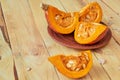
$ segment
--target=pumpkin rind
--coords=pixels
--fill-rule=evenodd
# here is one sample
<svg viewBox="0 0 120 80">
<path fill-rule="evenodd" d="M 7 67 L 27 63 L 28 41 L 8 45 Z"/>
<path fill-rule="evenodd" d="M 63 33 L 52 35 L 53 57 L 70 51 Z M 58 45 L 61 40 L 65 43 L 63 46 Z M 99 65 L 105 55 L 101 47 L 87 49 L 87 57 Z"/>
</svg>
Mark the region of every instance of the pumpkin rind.
<svg viewBox="0 0 120 80">
<path fill-rule="evenodd" d="M 45 10 L 45 15 L 48 22 L 50 28 L 56 32 L 59 33 L 64 34 L 68 34 L 73 32 L 78 21 L 78 13 L 76 12 L 71 13 L 67 13 L 56 8 L 50 5 L 46 5 L 48 6 L 47 10 Z M 68 16 L 73 19 L 72 20 L 71 25 L 70 23 L 71 22 L 65 21 L 63 21 L 63 26 L 59 25 L 56 21 L 55 15 L 56 16 L 57 15 L 62 15 L 63 18 L 61 19 L 64 19 L 64 17 Z M 67 22 L 69 23 L 67 24 L 70 24 L 70 25 L 64 27 L 64 23 Z M 68 20 L 67 18 L 66 20 Z"/>
<path fill-rule="evenodd" d="M 107 31 L 107 27 L 104 25 L 97 23 L 90 22 L 88 23 L 84 22 L 80 22 L 78 27 L 76 27 L 74 34 L 75 41 L 81 44 L 93 44 L 97 42 L 102 39 L 105 35 L 104 33 L 108 32 Z M 93 33 L 87 37 L 83 37 L 82 34 L 86 33 L 85 32 L 79 33 L 80 24 L 81 25 L 83 25 L 83 27 L 91 28 L 95 26 L 95 28 L 94 33 Z M 89 25 L 87 26 L 84 25 Z M 82 31 L 83 31 L 83 30 L 82 29 Z M 103 34 L 103 35 L 102 36 L 102 34 Z M 79 36 L 78 37 L 78 35 L 79 35 Z"/>
<path fill-rule="evenodd" d="M 92 3 L 87 4 L 85 7 L 84 7 L 80 10 L 79 15 L 81 15 L 79 16 L 79 20 L 81 22 L 81 21 L 85 21 L 85 22 L 96 22 L 99 23 L 102 20 L 102 10 L 100 6 L 97 2 L 92 2 Z M 95 19 L 92 19 L 93 17 L 95 17 Z M 92 20 L 90 20 L 91 18 Z M 84 18 L 82 19 L 82 18 Z M 94 10 L 95 9 L 95 10 Z M 92 12 L 91 11 L 92 11 Z M 87 19 L 86 18 L 87 18 Z M 86 20 L 85 20 L 86 19 Z"/>
<path fill-rule="evenodd" d="M 66 68 L 63 63 L 61 59 L 62 58 L 60 57 L 64 55 L 59 55 L 50 57 L 48 59 L 58 70 L 60 72 L 64 75 L 70 78 L 80 78 L 86 75 L 87 75 L 87 74 L 90 70 L 92 66 L 92 62 L 93 64 L 92 59 L 92 55 L 90 50 L 84 52 L 87 52 L 89 59 L 90 59 L 85 69 L 81 70 L 77 72 L 75 71 L 71 71 Z"/>
</svg>

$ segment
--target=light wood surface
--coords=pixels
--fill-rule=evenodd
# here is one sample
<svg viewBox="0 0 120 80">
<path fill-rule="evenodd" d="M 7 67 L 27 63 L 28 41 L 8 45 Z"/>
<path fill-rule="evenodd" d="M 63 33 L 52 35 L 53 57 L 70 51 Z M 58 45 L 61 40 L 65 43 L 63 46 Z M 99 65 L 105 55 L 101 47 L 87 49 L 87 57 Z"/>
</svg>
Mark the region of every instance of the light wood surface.
<svg viewBox="0 0 120 80">
<path fill-rule="evenodd" d="M 120 35 L 120 9 L 119 4 L 120 6 L 120 0 L 0 0 L 1 5 L 0 6 L 0 80 L 120 80 Z M 40 4 L 43 3 L 49 4 L 54 6 L 60 9 L 61 10 L 68 12 L 78 11 L 84 6 L 88 3 L 93 1 L 97 1 L 101 6 L 103 11 L 103 17 L 102 21 L 108 25 L 112 32 L 112 37 L 109 43 L 109 44 L 102 48 L 94 50 L 92 50 L 93 60 L 93 66 L 89 73 L 84 77 L 80 79 L 72 79 L 65 76 L 58 72 L 56 68 L 48 61 L 48 57 L 51 56 L 59 54 L 75 54 L 81 51 L 81 50 L 72 49 L 61 45 L 59 44 L 50 37 L 47 31 L 47 26 L 48 26 L 47 22 L 45 18 L 44 11 L 40 8 Z M 105 64 L 100 64 L 99 61 L 100 59 L 104 59 L 106 60 Z"/>
</svg>

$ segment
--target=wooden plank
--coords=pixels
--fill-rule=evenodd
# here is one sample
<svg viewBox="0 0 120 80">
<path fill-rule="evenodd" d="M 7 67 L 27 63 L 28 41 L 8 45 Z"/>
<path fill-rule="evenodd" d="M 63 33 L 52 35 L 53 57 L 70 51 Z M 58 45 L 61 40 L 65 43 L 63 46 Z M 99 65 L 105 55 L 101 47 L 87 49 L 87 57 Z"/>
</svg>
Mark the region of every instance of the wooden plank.
<svg viewBox="0 0 120 80">
<path fill-rule="evenodd" d="M 115 39 L 111 39 L 111 42 L 105 47 L 96 51 L 95 53 L 99 61 L 99 59 L 104 59 L 105 60 L 105 64 L 102 65 L 104 68 L 106 72 L 109 76 L 111 80 L 119 80 L 120 78 L 119 77 L 120 71 L 119 70 L 120 64 L 119 60 L 120 62 L 120 57 L 119 53 L 120 49 L 119 51 L 120 46 L 113 40 Z M 116 76 L 113 76 L 114 75 Z"/>
<path fill-rule="evenodd" d="M 48 59 L 49 54 L 48 54 L 43 41 L 39 32 L 38 31 L 34 22 L 33 16 L 29 7 L 27 0 L 20 0 L 22 1 L 16 0 L 2 0 L 1 2 L 3 11 L 5 18 L 6 23 L 9 35 L 11 44 L 11 47 L 13 52 L 15 63 L 18 79 L 19 80 L 58 80 L 58 78 L 55 71 L 54 67 L 49 63 L 48 62 L 47 57 Z"/>
<path fill-rule="evenodd" d="M 15 80 L 14 73 L 14 64 L 11 50 L 8 44 L 5 42 L 1 29 L 0 30 L 0 80 Z M 7 76 L 7 77 L 6 78 L 6 76 Z"/>
<path fill-rule="evenodd" d="M 115 1 L 111 0 L 101 0 L 102 3 L 103 1 L 104 5 L 105 3 L 107 7 L 108 6 L 112 11 L 116 13 L 116 16 L 117 14 L 120 18 L 120 9 L 119 11 L 120 0 L 113 0 Z"/>
<path fill-rule="evenodd" d="M 92 79 L 93 80 L 110 80 L 109 75 L 107 75 L 105 71 L 99 62 L 94 53 L 93 56 L 93 65 L 92 69 L 89 73 Z M 97 53 L 96 52 L 96 54 L 97 54 Z"/>
</svg>

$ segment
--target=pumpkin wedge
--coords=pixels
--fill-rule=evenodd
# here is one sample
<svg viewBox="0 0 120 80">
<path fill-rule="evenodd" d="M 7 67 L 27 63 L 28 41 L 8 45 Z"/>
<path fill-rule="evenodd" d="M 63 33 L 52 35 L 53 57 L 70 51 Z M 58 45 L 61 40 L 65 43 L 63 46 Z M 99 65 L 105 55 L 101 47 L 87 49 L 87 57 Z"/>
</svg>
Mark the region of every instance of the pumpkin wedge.
<svg viewBox="0 0 120 80">
<path fill-rule="evenodd" d="M 45 15 L 48 22 L 50 28 L 54 31 L 58 33 L 64 34 L 68 34 L 74 31 L 76 25 L 78 21 L 78 18 L 79 14 L 77 12 L 69 13 L 62 11 L 53 6 L 45 4 L 43 4 L 42 7 L 45 12 Z"/>
<path fill-rule="evenodd" d="M 66 76 L 70 78 L 80 78 L 86 75 L 87 75 L 87 74 L 90 70 L 92 66 L 92 55 L 90 50 L 86 50 L 88 51 L 83 51 L 76 55 L 71 55 L 67 56 L 69 55 L 65 56 L 67 55 L 61 55 L 63 54 L 54 56 L 48 58 L 49 61 L 57 68 L 59 72 Z"/>
<path fill-rule="evenodd" d="M 101 21 L 102 17 L 102 10 L 100 6 L 97 2 L 93 2 L 88 4 L 80 10 L 79 15 L 79 19 L 80 23 L 81 21 L 88 22 L 95 22 L 99 23 Z"/>
<path fill-rule="evenodd" d="M 74 33 L 74 37 L 75 41 L 79 43 L 80 44 L 93 44 L 99 41 L 106 35 L 107 31 L 108 28 L 104 25 L 99 23 L 89 22 L 81 22 L 80 21 L 79 26 L 77 26 Z"/>
</svg>

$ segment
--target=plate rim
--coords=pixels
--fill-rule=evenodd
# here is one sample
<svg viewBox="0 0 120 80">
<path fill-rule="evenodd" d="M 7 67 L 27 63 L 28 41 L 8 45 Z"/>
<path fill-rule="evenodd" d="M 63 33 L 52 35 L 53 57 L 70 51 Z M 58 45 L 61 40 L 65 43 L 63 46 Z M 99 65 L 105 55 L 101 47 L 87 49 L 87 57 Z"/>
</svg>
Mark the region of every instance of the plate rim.
<svg viewBox="0 0 120 80">
<path fill-rule="evenodd" d="M 96 49 L 101 48 L 108 44 L 112 36 L 112 32 L 111 32 L 110 28 L 108 28 L 108 32 L 107 30 L 105 37 L 104 35 L 103 39 L 100 40 L 100 41 L 96 43 L 96 44 L 88 45 L 80 44 L 78 43 L 74 40 L 77 45 L 79 45 L 79 48 L 78 46 L 76 47 L 72 45 L 70 47 L 70 44 L 66 43 L 65 44 L 62 40 L 61 42 L 62 39 L 60 39 L 58 40 L 59 37 L 54 37 L 57 35 L 64 35 L 68 36 L 65 34 L 61 34 L 54 31 L 48 26 L 47 29 L 48 33 L 51 37 L 53 39 L 58 43 L 64 46 L 75 49 L 79 49 L 83 50 L 90 49 Z M 97 44 L 98 43 L 100 43 L 101 41 L 102 44 L 97 45 Z M 72 32 L 71 35 L 73 34 Z M 68 35 L 70 35 L 69 33 Z M 73 38 L 74 38 L 74 37 L 73 36 Z M 104 42 L 105 41 L 107 42 Z"/>
</svg>

